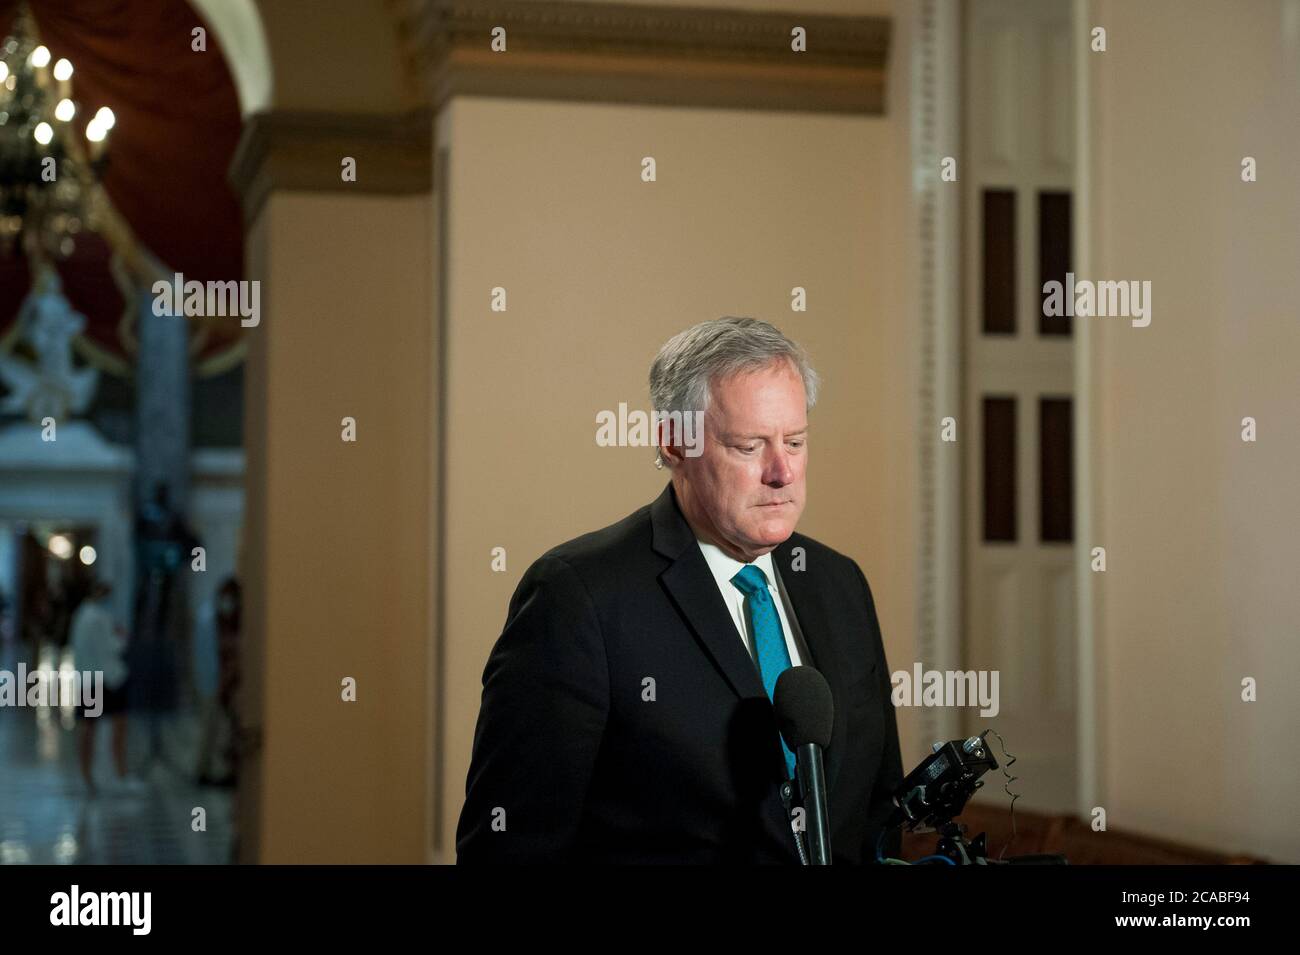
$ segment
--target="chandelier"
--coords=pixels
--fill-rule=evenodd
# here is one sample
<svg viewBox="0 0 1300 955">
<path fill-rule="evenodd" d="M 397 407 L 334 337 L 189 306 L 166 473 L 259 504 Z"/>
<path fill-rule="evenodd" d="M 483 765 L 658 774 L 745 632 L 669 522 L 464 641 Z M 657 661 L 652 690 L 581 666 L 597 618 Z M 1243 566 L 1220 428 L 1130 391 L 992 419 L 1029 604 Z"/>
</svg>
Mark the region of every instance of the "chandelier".
<svg viewBox="0 0 1300 955">
<path fill-rule="evenodd" d="M 104 106 L 84 125 L 77 119 L 83 111 L 72 95 L 73 64 L 65 58 L 52 62 L 51 52 L 41 44 L 29 8 L 24 4 L 16 15 L 12 34 L 0 42 L 0 254 L 11 255 L 17 249 L 32 259 L 65 259 L 73 252 L 77 235 L 84 230 L 95 231 L 95 187 L 107 163 L 106 143 L 114 122 L 113 112 Z"/>
</svg>

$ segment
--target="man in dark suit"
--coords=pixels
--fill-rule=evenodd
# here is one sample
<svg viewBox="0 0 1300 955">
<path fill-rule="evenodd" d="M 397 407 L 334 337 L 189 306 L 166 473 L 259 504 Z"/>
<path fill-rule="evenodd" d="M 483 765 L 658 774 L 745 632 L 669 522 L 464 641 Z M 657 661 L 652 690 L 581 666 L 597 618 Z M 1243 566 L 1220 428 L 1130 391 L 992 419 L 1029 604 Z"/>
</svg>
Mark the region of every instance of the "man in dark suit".
<svg viewBox="0 0 1300 955">
<path fill-rule="evenodd" d="M 793 776 L 793 759 L 777 731 L 770 695 L 778 674 L 790 665 L 813 665 L 827 678 L 835 704 L 833 734 L 824 755 L 834 863 L 872 862 L 902 769 L 889 674 L 870 586 L 853 560 L 793 530 L 805 503 L 808 420 L 819 382 L 802 349 L 764 321 L 727 317 L 683 331 L 664 346 L 650 371 L 653 407 L 701 415 L 702 447 L 672 418 L 656 431 L 657 466 L 670 468 L 671 481 L 655 501 L 612 525 L 552 548 L 528 568 L 511 600 L 506 626 L 489 657 L 457 840 L 459 862 L 795 863 L 802 859 L 784 783 Z M 892 830 L 880 846 L 886 856 L 897 856 L 900 835 Z"/>
</svg>

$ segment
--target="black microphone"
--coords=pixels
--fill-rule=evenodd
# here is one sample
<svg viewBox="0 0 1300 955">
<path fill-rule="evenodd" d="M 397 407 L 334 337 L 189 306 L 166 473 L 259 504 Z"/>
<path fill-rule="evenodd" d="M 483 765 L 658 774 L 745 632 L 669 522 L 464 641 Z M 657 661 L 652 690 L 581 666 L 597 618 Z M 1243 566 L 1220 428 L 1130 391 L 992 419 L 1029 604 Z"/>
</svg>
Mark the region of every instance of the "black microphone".
<svg viewBox="0 0 1300 955">
<path fill-rule="evenodd" d="M 778 726 L 786 745 L 797 757 L 796 775 L 806 816 L 806 830 L 809 835 L 811 865 L 827 865 L 831 863 L 830 827 L 822 753 L 831 737 L 834 720 L 834 705 L 830 688 L 822 674 L 810 665 L 787 668 L 779 676 L 774 689 L 773 700 Z"/>
</svg>

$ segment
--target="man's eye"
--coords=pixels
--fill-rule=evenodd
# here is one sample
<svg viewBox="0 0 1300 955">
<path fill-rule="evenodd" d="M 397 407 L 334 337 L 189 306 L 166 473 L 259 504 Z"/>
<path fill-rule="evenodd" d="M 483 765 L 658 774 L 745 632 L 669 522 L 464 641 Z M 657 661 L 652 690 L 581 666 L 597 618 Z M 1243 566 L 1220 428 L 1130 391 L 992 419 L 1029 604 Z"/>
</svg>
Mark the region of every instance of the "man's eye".
<svg viewBox="0 0 1300 955">
<path fill-rule="evenodd" d="M 790 442 L 792 446 L 798 448 L 803 446 L 804 442 L 802 441 L 793 441 L 795 442 Z"/>
<path fill-rule="evenodd" d="M 754 446 L 745 447 L 743 446 L 736 446 L 738 450 L 748 453 L 750 453 L 755 450 Z"/>
</svg>

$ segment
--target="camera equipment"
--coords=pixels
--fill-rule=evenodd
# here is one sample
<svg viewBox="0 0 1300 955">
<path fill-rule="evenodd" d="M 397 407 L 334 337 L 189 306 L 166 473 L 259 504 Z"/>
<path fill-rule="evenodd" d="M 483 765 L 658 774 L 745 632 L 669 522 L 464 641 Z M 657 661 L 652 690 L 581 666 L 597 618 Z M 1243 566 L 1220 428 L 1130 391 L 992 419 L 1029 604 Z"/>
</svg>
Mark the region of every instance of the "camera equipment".
<svg viewBox="0 0 1300 955">
<path fill-rule="evenodd" d="M 966 739 L 934 744 L 932 753 L 904 778 L 892 795 L 896 808 L 887 825 L 887 830 L 902 824 L 910 831 L 925 829 L 939 831 L 940 837 L 935 853 L 959 865 L 1016 864 L 1066 864 L 1066 858 L 1058 855 L 1021 856 L 1005 860 L 988 860 L 986 852 L 986 833 L 981 833 L 970 843 L 964 838 L 961 826 L 953 821 L 976 791 L 984 785 L 980 777 L 999 766 L 984 738 L 990 729 Z"/>
</svg>

